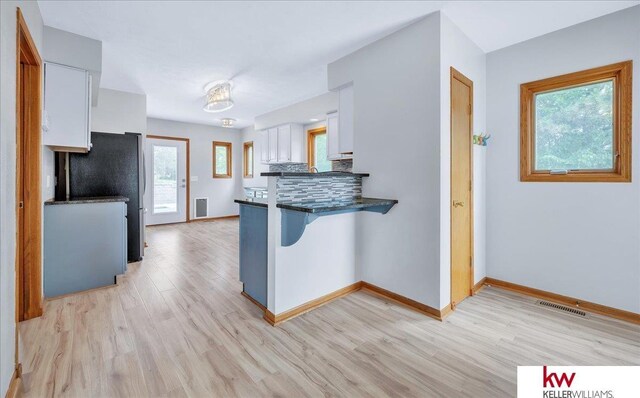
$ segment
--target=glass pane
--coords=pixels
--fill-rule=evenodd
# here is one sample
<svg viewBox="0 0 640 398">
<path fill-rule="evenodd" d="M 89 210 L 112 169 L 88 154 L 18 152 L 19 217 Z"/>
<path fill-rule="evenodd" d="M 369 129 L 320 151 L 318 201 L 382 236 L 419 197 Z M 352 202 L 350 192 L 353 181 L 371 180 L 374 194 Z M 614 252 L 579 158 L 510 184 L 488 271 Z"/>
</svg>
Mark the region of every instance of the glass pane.
<svg viewBox="0 0 640 398">
<path fill-rule="evenodd" d="M 613 169 L 614 164 L 613 137 L 613 81 L 607 81 L 535 95 L 535 170 Z"/>
<path fill-rule="evenodd" d="M 253 173 L 253 146 L 249 146 L 247 149 L 247 169 L 246 174 L 252 177 Z"/>
<path fill-rule="evenodd" d="M 324 134 L 316 134 L 314 142 L 315 146 L 314 151 L 315 166 L 320 172 L 327 171 L 331 171 L 331 162 L 327 158 L 327 137 L 326 133 Z"/>
<path fill-rule="evenodd" d="M 215 146 L 215 174 L 220 175 L 228 175 L 227 164 L 227 146 Z"/>
<path fill-rule="evenodd" d="M 171 146 L 165 146 L 153 145 L 153 174 L 154 172 L 153 197 L 153 213 L 168 213 L 177 211 L 178 193 L 178 172 L 177 168 L 178 162 L 178 148 Z"/>
</svg>

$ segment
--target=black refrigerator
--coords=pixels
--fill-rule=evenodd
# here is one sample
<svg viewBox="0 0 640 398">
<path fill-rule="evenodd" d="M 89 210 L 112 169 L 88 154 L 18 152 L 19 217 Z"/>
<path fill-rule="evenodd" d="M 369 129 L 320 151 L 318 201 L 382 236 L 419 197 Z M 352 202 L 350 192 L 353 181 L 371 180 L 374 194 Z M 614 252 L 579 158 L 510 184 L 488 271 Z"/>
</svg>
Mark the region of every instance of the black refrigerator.
<svg viewBox="0 0 640 398">
<path fill-rule="evenodd" d="M 142 135 L 136 133 L 114 134 L 108 133 L 92 132 L 91 137 L 92 148 L 88 153 L 71 153 L 69 157 L 69 191 L 71 197 L 123 196 L 129 199 L 127 203 L 128 262 L 140 261 L 144 254 L 144 207 L 143 196 L 145 188 L 145 180 Z"/>
</svg>

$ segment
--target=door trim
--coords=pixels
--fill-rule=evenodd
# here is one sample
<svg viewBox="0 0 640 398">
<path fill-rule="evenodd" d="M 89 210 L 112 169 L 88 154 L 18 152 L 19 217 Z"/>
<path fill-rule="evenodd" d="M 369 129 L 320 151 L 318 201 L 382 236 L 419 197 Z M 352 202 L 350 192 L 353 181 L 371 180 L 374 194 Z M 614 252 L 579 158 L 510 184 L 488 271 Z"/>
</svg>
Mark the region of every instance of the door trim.
<svg viewBox="0 0 640 398">
<path fill-rule="evenodd" d="M 41 182 L 41 151 L 42 61 L 30 33 L 20 8 L 17 8 L 16 55 L 16 230 L 16 322 L 30 319 L 41 316 L 43 312 L 42 281 L 42 205 Z M 28 68 L 28 73 L 23 73 L 21 64 Z M 28 106 L 23 107 L 22 99 Z M 23 196 L 23 203 L 21 207 L 21 196 Z"/>
<path fill-rule="evenodd" d="M 469 268 L 470 276 L 469 297 L 474 295 L 474 236 L 474 207 L 473 198 L 474 194 L 473 163 L 473 146 L 472 142 L 473 132 L 473 113 L 474 109 L 473 98 L 473 81 L 454 68 L 450 66 L 450 198 L 449 202 L 450 212 L 450 293 L 451 310 L 455 310 L 456 304 L 453 300 L 453 229 L 451 226 L 453 223 L 453 206 L 452 208 L 453 181 L 451 172 L 453 163 L 453 147 L 452 143 L 453 137 L 452 109 L 453 97 L 453 81 L 457 80 L 465 85 L 469 87 L 471 100 L 470 107 L 470 116 L 469 141 L 471 145 L 469 153 L 470 179 L 470 196 L 469 200 L 470 212 L 469 232 L 470 236 L 470 266 Z"/>
<path fill-rule="evenodd" d="M 178 141 L 182 141 L 186 142 L 186 206 L 186 221 L 187 223 L 191 222 L 190 209 L 190 139 L 188 138 L 170 136 L 152 135 L 146 135 L 146 138 L 153 139 L 158 139 Z M 150 172 L 153 174 L 153 171 Z M 151 154 L 148 155 L 151 156 Z"/>
</svg>

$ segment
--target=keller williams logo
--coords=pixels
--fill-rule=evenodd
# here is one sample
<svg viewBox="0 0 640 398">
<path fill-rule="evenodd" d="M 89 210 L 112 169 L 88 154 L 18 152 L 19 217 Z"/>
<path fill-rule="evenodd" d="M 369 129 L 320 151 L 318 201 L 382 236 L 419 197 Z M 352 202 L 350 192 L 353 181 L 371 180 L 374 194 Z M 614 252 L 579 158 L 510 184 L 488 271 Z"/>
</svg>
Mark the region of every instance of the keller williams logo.
<svg viewBox="0 0 640 398">
<path fill-rule="evenodd" d="M 556 373 L 547 373 L 547 366 L 543 366 L 543 387 L 545 388 L 549 387 L 554 388 L 558 388 L 562 387 L 565 382 L 568 389 L 570 388 L 577 373 L 571 373 L 570 376 L 566 373 L 561 373 L 560 376 Z"/>
</svg>

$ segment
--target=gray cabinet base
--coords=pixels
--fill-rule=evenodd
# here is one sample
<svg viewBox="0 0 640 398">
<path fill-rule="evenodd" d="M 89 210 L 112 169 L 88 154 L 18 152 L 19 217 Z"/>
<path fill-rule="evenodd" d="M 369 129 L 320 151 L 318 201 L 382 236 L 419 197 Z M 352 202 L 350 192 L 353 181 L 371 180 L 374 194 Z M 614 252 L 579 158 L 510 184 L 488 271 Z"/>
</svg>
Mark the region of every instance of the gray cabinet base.
<svg viewBox="0 0 640 398">
<path fill-rule="evenodd" d="M 126 218 L 126 206 L 124 202 L 115 202 L 111 203 L 97 203 L 44 206 L 44 295 L 48 298 L 114 284 L 116 275 L 124 273 L 126 268 L 127 245 Z"/>
<path fill-rule="evenodd" d="M 244 285 L 244 292 L 250 296 L 256 301 L 265 307 L 267 307 L 267 208 L 240 204 L 240 280 Z"/>
</svg>

